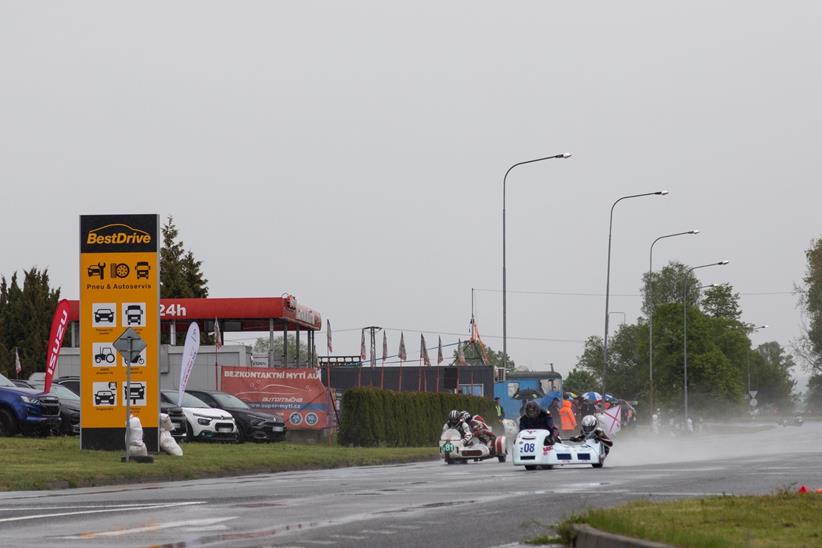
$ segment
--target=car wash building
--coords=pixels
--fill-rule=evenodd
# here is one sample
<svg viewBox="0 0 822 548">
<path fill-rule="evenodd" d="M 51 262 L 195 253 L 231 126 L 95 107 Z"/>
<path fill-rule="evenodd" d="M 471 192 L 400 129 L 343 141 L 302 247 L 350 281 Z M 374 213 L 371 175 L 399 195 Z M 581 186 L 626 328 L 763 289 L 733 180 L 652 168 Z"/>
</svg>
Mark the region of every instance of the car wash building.
<svg viewBox="0 0 822 548">
<path fill-rule="evenodd" d="M 188 384 L 189 387 L 205 390 L 219 390 L 222 366 L 268 367 L 277 368 L 304 366 L 315 362 L 315 333 L 321 328 L 322 320 L 319 312 L 298 302 L 294 296 L 287 295 L 282 297 L 230 298 L 196 298 L 160 299 L 160 333 L 161 343 L 158 361 L 161 389 L 176 389 L 179 383 L 185 335 L 190 323 L 197 323 L 204 340 L 212 344 L 201 344 Z M 80 376 L 79 322 L 80 318 L 79 301 L 69 301 L 69 345 L 62 349 L 56 376 Z M 268 332 L 269 355 L 252 354 L 251 345 L 241 344 L 217 345 L 213 339 L 217 323 L 222 334 L 244 332 L 257 335 Z M 286 344 L 282 354 L 276 356 L 273 350 L 275 335 L 282 335 L 286 341 L 291 334 L 296 338 L 297 352 L 290 355 Z M 301 344 L 308 348 L 308 354 L 300 353 Z M 101 353 L 99 365 L 104 364 L 107 357 Z"/>
</svg>

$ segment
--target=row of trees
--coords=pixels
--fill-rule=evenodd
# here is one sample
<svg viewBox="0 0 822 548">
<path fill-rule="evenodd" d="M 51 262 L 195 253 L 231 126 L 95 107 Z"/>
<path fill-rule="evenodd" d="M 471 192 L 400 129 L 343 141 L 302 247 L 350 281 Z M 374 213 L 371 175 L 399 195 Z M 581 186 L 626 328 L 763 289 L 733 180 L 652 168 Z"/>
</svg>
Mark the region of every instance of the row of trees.
<svg viewBox="0 0 822 548">
<path fill-rule="evenodd" d="M 682 410 L 683 402 L 685 313 L 687 318 L 688 374 L 689 404 L 696 414 L 708 412 L 737 412 L 745 408 L 749 373 L 751 389 L 758 390 L 757 399 L 760 405 L 772 406 L 780 410 L 792 410 L 795 382 L 790 375 L 795 361 L 777 342 L 769 342 L 753 349 L 749 337 L 753 327 L 740 320 L 739 296 L 730 284 L 701 287 L 698 278 L 684 264 L 673 262 L 657 272 L 643 276 L 643 310 L 647 316 L 634 323 L 622 325 L 609 340 L 608 366 L 605 381 L 607 391 L 625 399 L 649 403 L 651 391 L 649 364 L 649 316 L 653 322 L 653 357 L 655 406 L 672 412 Z M 587 339 L 583 353 L 564 383 L 567 390 L 578 391 L 597 389 L 602 386 L 603 362 L 603 344 L 601 338 L 592 336 Z M 683 292 L 687 304 L 683 305 Z"/>
<path fill-rule="evenodd" d="M 44 370 L 48 338 L 53 314 L 60 297 L 60 288 L 54 289 L 50 288 L 48 271 L 34 268 L 23 272 L 22 285 L 15 271 L 8 282 L 5 276 L 0 276 L 0 370 L 7 376 L 15 376 L 15 350 L 19 356 L 22 367 L 21 378 L 27 378 L 30 373 L 36 370 Z"/>
<path fill-rule="evenodd" d="M 15 377 L 15 349 L 19 355 L 22 367 L 21 378 L 27 378 L 33 371 L 43 371 L 45 367 L 47 344 L 52 318 L 61 294 L 61 288 L 51 288 L 48 270 L 34 267 L 22 273 L 22 281 L 15 271 L 7 281 L 5 275 L 0 275 L 0 372 L 9 377 Z M 160 253 L 161 298 L 208 297 L 207 281 L 202 272 L 202 261 L 196 260 L 191 252 L 185 250 L 172 217 L 168 218 L 162 229 L 163 244 Z M 70 343 L 67 336 L 65 345 Z"/>
<path fill-rule="evenodd" d="M 800 303 L 807 321 L 804 333 L 795 346 L 796 352 L 811 371 L 812 375 L 809 381 L 806 396 L 806 403 L 809 410 L 822 411 L 822 237 L 813 241 L 810 247 L 806 252 L 806 259 L 807 265 L 802 286 L 796 288 L 800 295 Z"/>
</svg>

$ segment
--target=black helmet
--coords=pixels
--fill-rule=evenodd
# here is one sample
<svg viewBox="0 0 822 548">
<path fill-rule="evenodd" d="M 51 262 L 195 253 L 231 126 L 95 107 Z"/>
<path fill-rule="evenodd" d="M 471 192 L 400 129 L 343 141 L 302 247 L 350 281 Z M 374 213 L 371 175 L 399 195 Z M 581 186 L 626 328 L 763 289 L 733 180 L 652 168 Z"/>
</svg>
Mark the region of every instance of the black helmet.
<svg viewBox="0 0 822 548">
<path fill-rule="evenodd" d="M 525 405 L 524 414 L 530 418 L 535 418 L 541 413 L 541 409 L 538 403 L 534 400 L 529 400 Z"/>
<path fill-rule="evenodd" d="M 451 410 L 449 413 L 447 422 L 449 426 L 455 426 L 459 424 L 461 415 L 461 412 L 457 410 Z"/>
</svg>

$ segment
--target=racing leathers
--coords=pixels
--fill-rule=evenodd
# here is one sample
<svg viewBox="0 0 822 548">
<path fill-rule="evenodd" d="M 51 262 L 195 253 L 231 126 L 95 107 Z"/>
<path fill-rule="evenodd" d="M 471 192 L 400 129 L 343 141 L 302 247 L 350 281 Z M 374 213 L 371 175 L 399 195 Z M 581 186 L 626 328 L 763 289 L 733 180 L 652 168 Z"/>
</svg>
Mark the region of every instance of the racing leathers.
<svg viewBox="0 0 822 548">
<path fill-rule="evenodd" d="M 474 435 L 471 426 L 463 420 L 461 420 L 455 424 L 452 424 L 448 422 L 445 423 L 442 431 L 444 432 L 449 429 L 456 430 L 461 436 L 463 441 L 466 446 L 472 442 Z"/>
<path fill-rule="evenodd" d="M 569 438 L 570 441 L 577 442 L 581 442 L 587 440 L 594 440 L 602 444 L 606 455 L 608 454 L 610 449 L 613 445 L 613 441 L 609 438 L 602 428 L 598 427 L 588 433 L 582 432 Z"/>
<path fill-rule="evenodd" d="M 496 436 L 491 429 L 480 415 L 475 415 L 470 421 L 469 425 L 472 432 L 475 437 L 490 448 L 492 447 L 495 440 L 496 440 Z"/>
<path fill-rule="evenodd" d="M 538 414 L 534 417 L 530 417 L 526 414 L 520 417 L 519 427 L 520 431 L 527 430 L 534 430 L 538 429 L 549 430 L 552 434 L 551 438 L 554 442 L 559 441 L 559 433 L 553 422 L 553 420 L 549 412 L 540 409 Z"/>
</svg>

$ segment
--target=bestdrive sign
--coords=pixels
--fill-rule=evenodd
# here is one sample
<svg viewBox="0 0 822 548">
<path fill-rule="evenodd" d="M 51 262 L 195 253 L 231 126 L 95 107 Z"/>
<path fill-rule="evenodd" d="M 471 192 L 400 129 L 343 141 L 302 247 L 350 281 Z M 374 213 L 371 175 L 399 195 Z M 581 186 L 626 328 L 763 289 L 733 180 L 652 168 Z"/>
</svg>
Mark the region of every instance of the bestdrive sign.
<svg viewBox="0 0 822 548">
<path fill-rule="evenodd" d="M 159 216 L 154 214 L 141 215 L 85 215 L 80 217 L 80 271 L 81 447 L 88 449 L 122 449 L 124 444 L 126 402 L 130 404 L 131 413 L 140 419 L 144 433 L 144 440 L 149 450 L 157 451 L 159 436 L 159 294 Z M 131 383 L 127 383 L 126 359 L 113 347 L 115 342 L 128 327 L 134 329 L 147 346 L 131 363 Z"/>
</svg>

